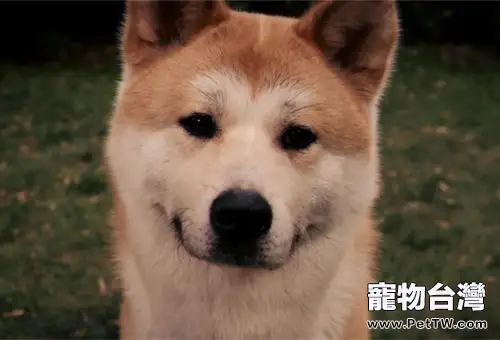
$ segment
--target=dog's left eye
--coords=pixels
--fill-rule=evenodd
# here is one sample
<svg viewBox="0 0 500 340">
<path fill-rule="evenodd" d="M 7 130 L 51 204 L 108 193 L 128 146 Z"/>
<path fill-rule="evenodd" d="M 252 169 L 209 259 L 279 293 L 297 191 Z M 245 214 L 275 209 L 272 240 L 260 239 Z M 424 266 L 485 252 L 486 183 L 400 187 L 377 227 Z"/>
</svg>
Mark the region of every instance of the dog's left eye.
<svg viewBox="0 0 500 340">
<path fill-rule="evenodd" d="M 215 137 L 218 131 L 218 127 L 216 122 L 212 115 L 201 113 L 197 113 L 197 112 L 185 117 L 180 119 L 179 122 L 182 128 L 192 136 L 201 139 L 211 139 Z"/>
<path fill-rule="evenodd" d="M 297 125 L 289 125 L 284 131 L 281 135 L 279 139 L 280 144 L 283 149 L 288 150 L 300 150 L 307 149 L 309 146 L 317 141 L 317 137 L 315 133 L 309 128 L 305 126 Z"/>
</svg>

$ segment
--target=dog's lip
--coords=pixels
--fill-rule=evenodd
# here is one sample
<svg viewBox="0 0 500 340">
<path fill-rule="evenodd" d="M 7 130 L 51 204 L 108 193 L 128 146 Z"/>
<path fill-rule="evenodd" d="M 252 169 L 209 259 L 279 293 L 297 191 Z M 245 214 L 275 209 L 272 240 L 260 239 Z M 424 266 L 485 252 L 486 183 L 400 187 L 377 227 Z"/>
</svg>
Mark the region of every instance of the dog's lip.
<svg viewBox="0 0 500 340">
<path fill-rule="evenodd" d="M 229 255 L 225 256 L 221 256 L 216 254 L 204 255 L 197 252 L 186 243 L 183 236 L 181 216 L 177 214 L 172 218 L 171 223 L 172 227 L 174 230 L 180 247 L 184 249 L 189 256 L 213 265 L 252 270 L 275 270 L 281 268 L 283 264 L 278 264 L 268 263 L 260 259 L 256 259 L 256 261 L 241 262 L 233 258 Z"/>
<path fill-rule="evenodd" d="M 252 261 L 246 262 L 236 261 L 230 257 L 222 258 L 220 259 L 216 257 L 209 257 L 204 259 L 206 261 L 212 264 L 221 266 L 220 265 L 229 267 L 236 268 L 251 270 L 265 270 L 272 271 L 280 269 L 282 266 L 282 264 L 275 264 L 257 260 L 258 261 Z"/>
<path fill-rule="evenodd" d="M 199 260 L 207 262 L 214 265 L 224 265 L 237 268 L 248 269 L 260 269 L 275 270 L 281 268 L 283 264 L 278 264 L 274 265 L 269 263 L 265 263 L 261 262 L 254 265 L 241 265 L 230 263 L 228 261 L 218 260 L 213 256 L 201 255 L 189 247 L 189 245 L 184 242 L 182 227 L 182 219 L 180 214 L 174 214 L 170 222 L 170 224 L 178 240 L 179 245 L 191 256 Z M 301 245 L 305 243 L 308 237 L 298 231 L 299 229 L 296 228 L 297 231 L 294 236 L 290 247 L 289 258 L 293 257 Z M 152 207 L 159 213 L 162 218 L 166 218 L 167 214 L 163 205 L 156 203 Z M 310 230 L 318 228 L 313 224 L 309 224 L 306 229 L 305 234 L 308 235 Z"/>
<path fill-rule="evenodd" d="M 182 221 L 179 215 L 175 215 L 173 218 L 171 223 L 178 239 L 181 241 L 183 240 L 182 231 Z"/>
<path fill-rule="evenodd" d="M 180 215 L 181 214 L 174 214 L 172 219 L 170 220 L 170 224 L 175 233 L 180 242 L 183 238 L 182 235 L 182 221 Z M 153 202 L 152 207 L 158 214 L 161 219 L 166 220 L 168 215 L 165 208 L 162 204 L 158 203 L 154 203 Z"/>
<path fill-rule="evenodd" d="M 289 253 L 289 258 L 292 258 L 298 251 L 302 246 L 307 246 L 310 242 L 314 243 L 316 237 L 323 231 L 317 224 L 312 223 L 307 225 L 307 227 L 301 232 L 299 228 L 296 228 L 296 232 L 292 240 L 292 241 Z"/>
<path fill-rule="evenodd" d="M 275 270 L 280 268 L 283 266 L 277 264 L 267 263 L 260 261 L 253 262 L 253 261 L 247 263 L 243 262 L 239 262 L 231 260 L 230 256 L 225 258 L 212 255 L 202 255 L 195 251 L 187 244 L 181 239 L 179 242 L 179 246 L 185 250 L 188 255 L 196 259 L 212 265 L 247 270 Z"/>
</svg>

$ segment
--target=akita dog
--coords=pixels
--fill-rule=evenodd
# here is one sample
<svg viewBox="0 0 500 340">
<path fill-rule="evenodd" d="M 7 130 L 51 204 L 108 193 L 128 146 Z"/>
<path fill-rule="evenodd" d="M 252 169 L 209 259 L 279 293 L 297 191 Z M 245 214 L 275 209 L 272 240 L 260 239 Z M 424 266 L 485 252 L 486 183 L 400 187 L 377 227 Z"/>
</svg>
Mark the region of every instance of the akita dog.
<svg viewBox="0 0 500 340">
<path fill-rule="evenodd" d="M 220 0 L 192 1 L 140 1 L 128 1 L 122 40 L 123 71 L 106 146 L 106 162 L 113 191 L 113 222 L 116 237 L 114 253 L 123 293 L 121 313 L 121 338 L 136 339 L 271 339 L 275 340 L 368 339 L 367 283 L 372 283 L 378 235 L 372 221 L 372 210 L 379 191 L 379 161 L 377 141 L 378 103 L 391 71 L 399 34 L 397 11 L 394 1 L 325 1 L 317 3 L 299 19 L 237 12 Z"/>
</svg>

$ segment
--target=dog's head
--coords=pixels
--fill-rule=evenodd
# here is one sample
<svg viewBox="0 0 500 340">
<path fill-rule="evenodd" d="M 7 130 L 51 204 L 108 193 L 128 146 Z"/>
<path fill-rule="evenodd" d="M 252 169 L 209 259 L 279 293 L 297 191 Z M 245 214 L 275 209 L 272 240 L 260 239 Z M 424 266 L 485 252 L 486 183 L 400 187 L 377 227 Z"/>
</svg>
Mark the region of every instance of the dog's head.
<svg viewBox="0 0 500 340">
<path fill-rule="evenodd" d="M 151 209 L 165 228 L 157 234 L 177 239 L 178 245 L 191 256 L 216 263 L 273 268 L 282 266 L 296 250 L 315 242 L 315 238 L 341 231 L 354 216 L 367 216 L 377 194 L 378 166 L 376 144 L 377 104 L 390 72 L 398 34 L 396 10 L 393 1 L 339 1 L 318 3 L 299 19 L 266 16 L 232 11 L 223 1 L 128 1 L 122 47 L 124 68 L 108 143 L 107 154 L 116 186 L 129 210 Z M 142 233 L 153 232 L 144 224 Z"/>
</svg>

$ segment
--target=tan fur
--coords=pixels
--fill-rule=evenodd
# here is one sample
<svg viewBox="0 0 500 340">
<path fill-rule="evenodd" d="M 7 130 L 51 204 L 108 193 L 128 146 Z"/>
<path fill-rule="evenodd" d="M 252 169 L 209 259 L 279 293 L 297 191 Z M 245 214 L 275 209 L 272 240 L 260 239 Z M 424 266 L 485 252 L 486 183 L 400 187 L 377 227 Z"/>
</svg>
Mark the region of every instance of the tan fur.
<svg viewBox="0 0 500 340">
<path fill-rule="evenodd" d="M 115 259 L 124 294 L 120 322 L 122 339 L 302 339 L 307 340 L 368 339 L 367 283 L 372 282 L 379 236 L 371 221 L 371 213 L 378 191 L 377 105 L 391 70 L 398 32 L 397 16 L 393 1 L 340 1 L 319 3 L 300 19 L 276 17 L 232 11 L 222 1 L 129 1 L 123 36 L 123 72 L 106 147 L 106 157 L 114 203 L 112 223 L 115 230 Z M 249 269 L 213 264 L 192 255 L 209 256 L 207 211 L 210 203 L 221 191 L 234 186 L 256 190 L 264 194 L 272 205 L 274 218 L 267 242 L 267 259 L 276 269 Z M 178 120 L 192 112 L 212 113 L 222 132 L 211 141 L 194 140 L 179 127 Z M 275 141 L 283 129 L 292 122 L 309 126 L 317 133 L 318 142 L 303 152 L 286 152 Z M 170 225 L 174 212 L 185 211 L 184 242 L 180 245 Z M 297 230 L 304 237 L 291 257 L 292 241 Z M 316 231 L 305 228 L 311 224 L 319 226 Z"/>
</svg>

